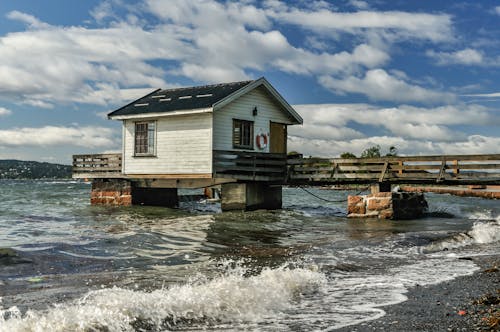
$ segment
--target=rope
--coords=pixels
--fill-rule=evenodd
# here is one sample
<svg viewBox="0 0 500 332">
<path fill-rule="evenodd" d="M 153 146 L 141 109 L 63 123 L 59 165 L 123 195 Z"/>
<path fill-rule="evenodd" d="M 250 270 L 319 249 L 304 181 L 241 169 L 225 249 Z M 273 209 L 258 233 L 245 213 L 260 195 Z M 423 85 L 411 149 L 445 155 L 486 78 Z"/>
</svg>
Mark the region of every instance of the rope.
<svg viewBox="0 0 500 332">
<path fill-rule="evenodd" d="M 329 200 L 319 196 L 311 192 L 303 187 L 298 187 L 301 189 L 312 196 L 326 202 L 335 203 L 341 203 L 349 201 L 347 200 L 349 199 L 333 200 Z M 354 195 L 359 195 L 370 188 L 370 186 L 368 186 L 357 193 Z"/>
</svg>

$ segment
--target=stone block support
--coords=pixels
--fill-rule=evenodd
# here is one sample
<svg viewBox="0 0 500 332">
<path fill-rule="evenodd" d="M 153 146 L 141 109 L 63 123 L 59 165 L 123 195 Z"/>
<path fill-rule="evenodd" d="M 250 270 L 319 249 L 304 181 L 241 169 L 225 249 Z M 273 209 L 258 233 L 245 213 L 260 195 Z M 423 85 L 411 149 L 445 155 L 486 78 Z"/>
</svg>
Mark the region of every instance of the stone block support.
<svg viewBox="0 0 500 332">
<path fill-rule="evenodd" d="M 177 188 L 146 188 L 132 187 L 132 204 L 134 205 L 157 206 L 168 207 L 172 208 L 177 207 L 179 202 Z"/>
<path fill-rule="evenodd" d="M 380 183 L 373 184 L 370 186 L 371 194 L 375 194 L 385 192 L 391 192 L 391 184 L 387 182 L 378 182 Z"/>
<path fill-rule="evenodd" d="M 91 200 L 91 205 L 99 205 L 122 206 L 128 206 L 132 205 L 132 185 L 130 181 L 122 179 L 92 179 Z"/>
<path fill-rule="evenodd" d="M 283 186 L 252 182 L 254 183 L 232 183 L 222 184 L 221 189 L 221 208 L 223 211 L 238 210 L 251 211 L 249 210 L 265 209 L 270 210 L 281 209 L 282 205 L 282 187 Z"/>
<path fill-rule="evenodd" d="M 356 196 L 348 196 L 348 217 L 353 218 L 365 218 L 394 219 L 398 220 L 405 219 L 413 219 L 421 217 L 427 209 L 427 203 L 422 193 L 396 192 L 380 192 L 368 195 Z"/>
</svg>

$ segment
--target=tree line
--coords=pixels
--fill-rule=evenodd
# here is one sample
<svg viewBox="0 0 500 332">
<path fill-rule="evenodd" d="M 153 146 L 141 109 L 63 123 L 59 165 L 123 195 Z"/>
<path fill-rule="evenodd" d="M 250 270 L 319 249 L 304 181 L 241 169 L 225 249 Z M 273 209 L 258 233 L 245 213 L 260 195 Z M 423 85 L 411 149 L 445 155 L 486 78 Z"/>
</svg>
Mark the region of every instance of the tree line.
<svg viewBox="0 0 500 332">
<path fill-rule="evenodd" d="M 361 153 L 360 158 L 377 158 L 382 157 L 381 148 L 379 145 L 375 145 L 366 149 Z M 395 146 L 391 146 L 385 156 L 390 157 L 396 157 L 398 154 L 398 150 Z M 350 152 L 345 152 L 340 155 L 341 158 L 345 159 L 358 158 L 356 155 Z"/>
</svg>

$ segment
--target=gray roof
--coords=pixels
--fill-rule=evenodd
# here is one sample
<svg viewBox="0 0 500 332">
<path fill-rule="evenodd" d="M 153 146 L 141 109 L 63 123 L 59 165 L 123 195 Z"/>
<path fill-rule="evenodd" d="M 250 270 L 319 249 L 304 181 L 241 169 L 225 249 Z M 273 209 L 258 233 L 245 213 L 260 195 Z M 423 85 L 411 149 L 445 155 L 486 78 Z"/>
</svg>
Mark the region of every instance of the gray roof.
<svg viewBox="0 0 500 332">
<path fill-rule="evenodd" d="M 201 86 L 171 89 L 159 89 L 135 101 L 108 114 L 108 117 L 133 115 L 153 113 L 161 113 L 185 110 L 208 108 L 254 81 L 241 81 L 237 82 Z"/>
</svg>

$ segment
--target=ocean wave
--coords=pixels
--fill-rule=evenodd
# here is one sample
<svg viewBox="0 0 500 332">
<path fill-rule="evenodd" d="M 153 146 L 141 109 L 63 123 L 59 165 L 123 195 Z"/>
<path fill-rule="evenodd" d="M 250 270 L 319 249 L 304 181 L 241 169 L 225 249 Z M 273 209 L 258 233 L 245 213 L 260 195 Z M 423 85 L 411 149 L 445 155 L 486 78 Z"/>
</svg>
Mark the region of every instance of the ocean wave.
<svg viewBox="0 0 500 332">
<path fill-rule="evenodd" d="M 46 311 L 28 311 L 24 315 L 15 307 L 0 310 L 0 332 L 33 331 L 86 331 L 95 330 L 118 331 L 133 331 L 137 329 L 158 330 L 177 328 L 185 324 L 206 327 L 227 323 L 233 326 L 239 322 L 256 322 L 288 309 L 302 294 L 319 290 L 326 280 L 322 273 L 308 269 L 282 267 L 274 269 L 266 268 L 256 275 L 246 276 L 247 270 L 239 266 L 211 280 L 201 279 L 184 284 L 148 292 L 118 288 L 110 288 L 90 292 L 74 303 L 57 305 Z"/>
<path fill-rule="evenodd" d="M 477 244 L 486 244 L 500 242 L 500 215 L 493 219 L 489 213 L 476 213 L 472 219 L 477 220 L 472 226 L 471 230 L 467 232 L 457 234 L 450 238 L 439 241 L 426 246 L 423 249 L 428 252 L 433 252 L 454 249 Z"/>
</svg>

